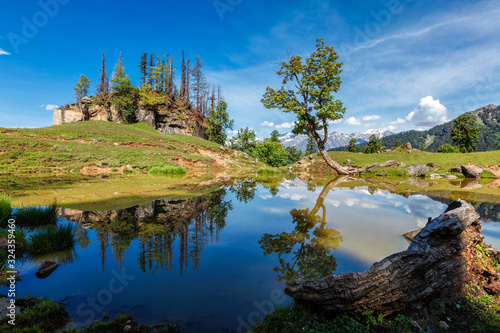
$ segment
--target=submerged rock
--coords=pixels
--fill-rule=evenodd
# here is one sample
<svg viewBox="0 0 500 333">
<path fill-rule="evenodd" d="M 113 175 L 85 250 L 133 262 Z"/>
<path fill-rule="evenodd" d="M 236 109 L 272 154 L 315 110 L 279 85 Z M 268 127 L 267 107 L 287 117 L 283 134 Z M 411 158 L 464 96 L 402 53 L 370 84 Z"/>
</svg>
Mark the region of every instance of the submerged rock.
<svg viewBox="0 0 500 333">
<path fill-rule="evenodd" d="M 298 303 L 307 305 L 324 313 L 344 312 L 361 313 L 372 311 L 386 315 L 405 309 L 417 307 L 435 296 L 445 289 L 465 280 L 469 270 L 469 258 L 475 254 L 476 245 L 482 243 L 481 226 L 478 214 L 470 204 L 462 200 L 451 202 L 443 214 L 429 222 L 413 239 L 408 249 L 392 255 L 374 264 L 366 271 L 359 273 L 347 273 L 333 274 L 318 280 L 297 280 L 290 283 L 285 289 L 285 293 L 292 297 Z"/>
<path fill-rule="evenodd" d="M 40 266 L 36 273 L 37 278 L 44 279 L 50 275 L 59 265 L 59 264 L 49 261 L 43 261 Z"/>
</svg>

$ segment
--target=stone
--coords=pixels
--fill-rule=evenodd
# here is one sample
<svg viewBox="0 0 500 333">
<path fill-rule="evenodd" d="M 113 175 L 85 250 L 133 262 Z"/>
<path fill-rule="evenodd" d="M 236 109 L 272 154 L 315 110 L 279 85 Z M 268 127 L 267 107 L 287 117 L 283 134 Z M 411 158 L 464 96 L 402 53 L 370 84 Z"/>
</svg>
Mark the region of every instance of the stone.
<svg viewBox="0 0 500 333">
<path fill-rule="evenodd" d="M 411 154 L 413 152 L 410 150 L 406 150 L 408 151 L 406 152 Z"/>
<path fill-rule="evenodd" d="M 54 270 L 59 266 L 59 264 L 49 261 L 42 261 L 42 262 L 39 268 L 36 273 L 36 277 L 42 279 L 44 279 L 51 275 Z"/>
<path fill-rule="evenodd" d="M 448 175 L 444 178 L 449 179 L 457 179 L 458 177 L 454 175 Z"/>
<path fill-rule="evenodd" d="M 479 178 L 483 170 L 479 167 L 472 165 L 462 165 L 461 167 L 461 171 L 467 179 L 468 178 Z"/>
<path fill-rule="evenodd" d="M 411 243 L 411 242 L 416 235 L 422 230 L 422 228 L 420 229 L 408 232 L 404 234 L 403 233 L 403 237 L 409 242 L 407 243 Z"/>
<path fill-rule="evenodd" d="M 438 325 L 440 329 L 444 330 L 448 330 L 449 329 L 449 325 L 445 322 L 444 321 L 440 321 Z"/>
<path fill-rule="evenodd" d="M 413 309 L 436 297 L 448 289 L 465 280 L 472 268 L 468 258 L 475 255 L 476 246 L 482 243 L 483 237 L 481 233 L 482 229 L 479 217 L 473 206 L 461 199 L 450 203 L 444 213 L 430 221 L 413 239 L 407 250 L 393 254 L 374 264 L 366 271 L 358 273 L 344 273 L 332 274 L 316 281 L 307 279 L 288 282 L 284 293 L 294 298 L 295 302 L 313 308 L 319 312 L 332 313 L 345 312 L 361 314 L 367 311 L 388 315 L 404 310 Z"/>
<path fill-rule="evenodd" d="M 131 330 L 132 328 L 132 326 L 130 325 L 125 325 L 123 329 L 124 332 L 127 332 Z"/>
<path fill-rule="evenodd" d="M 0 295 L 0 319 L 4 318 L 5 317 L 9 314 L 9 310 L 7 308 L 11 303 L 10 304 L 10 299 L 8 298 L 4 295 Z M 15 309 L 15 314 L 18 314 L 20 311 L 20 309 L 16 304 Z"/>
<path fill-rule="evenodd" d="M 412 146 L 410 142 L 408 142 L 404 145 L 407 149 L 411 150 L 412 148 Z"/>
<path fill-rule="evenodd" d="M 453 168 L 452 169 L 451 167 L 450 172 L 455 173 L 461 173 L 461 168 L 459 167 L 455 167 Z"/>
<path fill-rule="evenodd" d="M 349 165 L 353 162 L 349 159 L 346 159 L 346 164 Z"/>
<path fill-rule="evenodd" d="M 420 165 L 409 167 L 405 169 L 411 176 L 416 177 L 422 177 L 429 172 L 430 168 L 425 165 L 421 164 L 423 165 Z"/>
<path fill-rule="evenodd" d="M 412 177 L 405 181 L 405 183 L 410 184 L 410 185 L 422 188 L 428 187 L 429 185 L 429 183 L 422 179 L 414 177 Z"/>
<path fill-rule="evenodd" d="M 427 163 L 426 165 L 429 167 L 435 167 L 435 164 L 433 163 Z"/>
</svg>

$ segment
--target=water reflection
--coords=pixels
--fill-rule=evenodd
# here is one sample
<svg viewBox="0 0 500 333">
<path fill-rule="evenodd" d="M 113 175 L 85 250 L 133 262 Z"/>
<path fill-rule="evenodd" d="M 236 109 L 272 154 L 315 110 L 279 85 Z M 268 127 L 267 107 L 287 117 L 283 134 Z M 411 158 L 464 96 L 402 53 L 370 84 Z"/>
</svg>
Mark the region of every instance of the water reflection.
<svg viewBox="0 0 500 333">
<path fill-rule="evenodd" d="M 332 188 L 341 183 L 344 178 L 340 177 L 331 181 L 325 186 L 317 199 L 314 207 L 310 210 L 309 208 L 301 209 L 293 209 L 289 212 L 292 217 L 292 223 L 296 226 L 292 232 L 283 232 L 276 234 L 264 234 L 259 243 L 264 252 L 265 256 L 275 253 L 278 255 L 279 262 L 279 266 L 274 268 L 279 281 L 288 281 L 300 278 L 309 279 L 320 278 L 330 274 L 336 270 L 337 262 L 332 252 L 339 246 L 342 241 L 342 235 L 336 230 L 326 226 L 326 208 L 324 204 L 325 198 Z M 291 259 L 288 258 L 292 255 Z"/>
<path fill-rule="evenodd" d="M 94 232 L 99 243 L 99 254 L 101 258 L 101 270 L 105 272 L 107 249 L 111 249 L 112 255 L 120 268 L 126 252 L 134 240 L 139 239 L 139 249 L 137 261 L 140 268 L 143 272 L 168 271 L 174 267 L 174 243 L 178 246 L 178 264 L 181 276 L 184 268 L 191 266 L 195 270 L 199 267 L 201 254 L 209 243 L 218 243 L 220 233 L 225 226 L 227 214 L 232 208 L 232 202 L 225 200 L 226 190 L 219 191 L 200 197 L 174 200 L 170 199 L 156 200 L 145 206 L 135 206 L 126 209 L 100 212 L 96 211 L 83 211 L 68 209 L 61 209 L 61 216 L 70 221 L 77 223 L 77 240 L 82 250 L 90 245 L 89 228 Z"/>
</svg>

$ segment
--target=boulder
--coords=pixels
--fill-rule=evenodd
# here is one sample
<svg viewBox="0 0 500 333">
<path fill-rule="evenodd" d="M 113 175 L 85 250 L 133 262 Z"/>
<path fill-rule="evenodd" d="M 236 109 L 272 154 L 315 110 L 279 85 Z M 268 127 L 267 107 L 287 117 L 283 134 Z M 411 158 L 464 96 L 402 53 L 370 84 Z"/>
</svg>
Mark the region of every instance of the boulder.
<svg viewBox="0 0 500 333">
<path fill-rule="evenodd" d="M 461 171 L 467 179 L 468 178 L 479 178 L 483 170 L 483 169 L 473 165 L 462 165 L 461 167 Z"/>
<path fill-rule="evenodd" d="M 349 159 L 346 159 L 346 164 L 349 165 L 353 162 Z"/>
<path fill-rule="evenodd" d="M 461 173 L 461 168 L 457 167 L 453 167 L 455 168 L 451 168 L 450 171 L 450 172 L 455 173 Z"/>
<path fill-rule="evenodd" d="M 425 174 L 429 172 L 430 168 L 425 165 L 421 164 L 423 165 L 419 165 L 406 168 L 406 170 L 411 176 L 416 177 L 421 177 L 425 176 Z"/>
<path fill-rule="evenodd" d="M 476 245 L 482 244 L 481 225 L 478 214 L 470 204 L 462 200 L 458 200 L 451 203 L 443 214 L 432 220 L 414 237 L 408 249 L 390 256 L 374 264 L 366 271 L 359 273 L 346 273 L 332 274 L 318 280 L 305 280 L 299 279 L 289 283 L 285 289 L 285 293 L 294 298 L 295 302 L 308 306 L 322 313 L 332 313 L 347 312 L 359 314 L 369 311 L 386 315 L 407 309 L 418 308 L 444 291 L 465 280 L 472 268 L 473 263 L 468 260 L 471 256 L 475 256 Z"/>
<path fill-rule="evenodd" d="M 404 146 L 409 150 L 413 149 L 412 148 L 412 146 L 410 142 L 407 142 Z"/>
<path fill-rule="evenodd" d="M 36 277 L 42 279 L 44 279 L 50 275 L 59 265 L 56 263 L 49 261 L 43 261 L 40 266 L 36 273 Z"/>
</svg>

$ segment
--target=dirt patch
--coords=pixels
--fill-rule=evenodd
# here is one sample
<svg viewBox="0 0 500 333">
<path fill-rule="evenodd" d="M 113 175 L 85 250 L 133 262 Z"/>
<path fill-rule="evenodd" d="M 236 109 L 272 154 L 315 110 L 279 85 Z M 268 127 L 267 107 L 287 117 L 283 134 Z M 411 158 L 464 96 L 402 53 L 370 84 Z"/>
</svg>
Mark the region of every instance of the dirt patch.
<svg viewBox="0 0 500 333">
<path fill-rule="evenodd" d="M 496 178 L 500 178 L 500 165 L 490 166 L 483 166 L 479 165 L 479 167 L 486 171 L 488 171 L 492 173 Z"/>
</svg>

